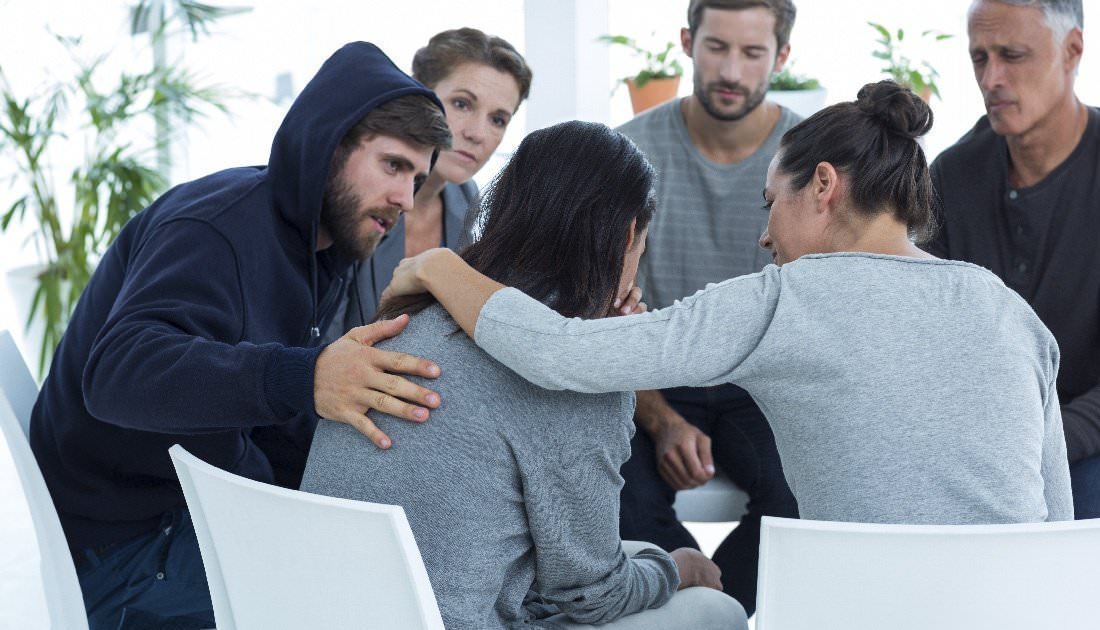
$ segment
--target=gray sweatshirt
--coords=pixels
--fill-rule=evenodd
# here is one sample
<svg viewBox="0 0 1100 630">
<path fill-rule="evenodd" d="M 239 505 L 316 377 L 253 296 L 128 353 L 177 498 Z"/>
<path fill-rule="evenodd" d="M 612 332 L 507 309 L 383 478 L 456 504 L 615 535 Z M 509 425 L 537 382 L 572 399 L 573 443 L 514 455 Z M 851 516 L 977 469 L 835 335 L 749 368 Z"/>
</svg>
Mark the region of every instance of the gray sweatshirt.
<svg viewBox="0 0 1100 630">
<path fill-rule="evenodd" d="M 787 265 L 717 283 L 664 309 L 636 316 L 596 320 L 566 319 L 514 289 L 499 290 L 485 305 L 476 324 L 476 342 L 487 352 L 534 383 L 552 389 L 597 392 L 735 383 L 750 392 L 772 425 L 785 473 L 803 518 L 854 522 L 955 524 L 1029 522 L 1073 519 L 1065 443 L 1055 385 L 1059 357 L 1056 342 L 1028 305 L 989 271 L 966 263 L 847 253 L 806 256 Z"/>
<path fill-rule="evenodd" d="M 447 628 L 511 628 L 560 610 L 580 623 L 602 623 L 667 602 L 680 583 L 675 563 L 665 552 L 651 548 L 628 558 L 622 550 L 618 530 L 620 466 L 629 457 L 634 394 L 589 395 L 545 390 L 530 384 L 477 348 L 438 305 L 415 315 L 404 332 L 377 347 L 432 358 L 443 370 L 439 379 L 421 383 L 441 393 L 442 404 L 423 425 L 371 414 L 393 440 L 393 448 L 382 452 L 351 427 L 331 421 L 318 424 L 301 489 L 312 493 L 403 506 L 425 564 Z M 534 598 L 524 606 L 530 590 Z"/>
</svg>

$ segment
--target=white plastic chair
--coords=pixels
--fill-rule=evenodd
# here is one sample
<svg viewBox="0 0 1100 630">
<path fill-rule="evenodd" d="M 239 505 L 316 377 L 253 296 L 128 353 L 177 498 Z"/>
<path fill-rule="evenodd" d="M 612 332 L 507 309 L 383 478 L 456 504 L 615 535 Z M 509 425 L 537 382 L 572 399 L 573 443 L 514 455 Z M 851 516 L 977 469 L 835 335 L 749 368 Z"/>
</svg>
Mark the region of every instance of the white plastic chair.
<svg viewBox="0 0 1100 630">
<path fill-rule="evenodd" d="M 9 361 L 5 353 L 3 364 L 4 380 L 0 394 L 0 429 L 7 444 L 26 498 L 39 550 L 41 575 L 51 627 L 81 630 L 88 628 L 83 598 L 70 553 L 52 500 L 26 437 L 25 430 L 30 418 L 18 416 L 9 399 L 9 394 L 17 400 L 27 392 L 9 390 L 9 372 L 19 369 L 27 371 L 20 358 L 18 366 Z M 29 415 L 29 406 L 21 405 L 26 408 Z"/>
<path fill-rule="evenodd" d="M 747 510 L 748 495 L 721 472 L 705 484 L 693 489 L 678 491 L 673 506 L 679 520 L 694 522 L 726 522 L 739 521 Z"/>
<path fill-rule="evenodd" d="M 38 394 L 38 388 L 20 353 L 10 332 L 6 330 L 0 330 L 0 388 L 5 394 L 20 424 L 24 436 L 29 435 L 29 422 L 32 409 Z"/>
<path fill-rule="evenodd" d="M 443 630 L 443 623 L 423 562 L 402 508 L 316 495 L 255 482 L 213 467 L 176 445 L 169 449 L 193 520 L 206 571 L 218 630 L 330 628 L 358 628 L 406 630 Z"/>
<path fill-rule="evenodd" d="M 948 526 L 857 524 L 764 517 L 762 524 L 756 630 L 918 630 L 970 630 L 993 627 L 998 630 L 1079 629 L 1100 627 L 1096 602 L 1100 584 L 1100 519 L 1030 524 Z"/>
</svg>

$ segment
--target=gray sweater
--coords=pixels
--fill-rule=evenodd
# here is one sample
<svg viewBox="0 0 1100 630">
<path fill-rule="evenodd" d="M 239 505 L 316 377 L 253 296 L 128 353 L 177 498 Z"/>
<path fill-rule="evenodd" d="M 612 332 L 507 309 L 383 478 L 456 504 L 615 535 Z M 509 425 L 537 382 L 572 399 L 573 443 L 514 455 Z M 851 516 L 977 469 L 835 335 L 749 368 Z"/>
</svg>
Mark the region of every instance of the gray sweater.
<svg viewBox="0 0 1100 630">
<path fill-rule="evenodd" d="M 803 518 L 842 521 L 921 524 L 1005 523 L 1073 519 L 1065 442 L 1055 384 L 1059 355 L 1055 340 L 1026 303 L 989 271 L 966 263 L 850 253 L 813 256 L 713 285 L 669 307 L 642 315 L 601 320 L 566 319 L 512 288 L 496 292 L 484 307 L 476 325 L 477 345 L 531 381 L 547 388 L 592 392 L 736 383 L 752 395 L 772 425 L 785 473 Z"/>
<path fill-rule="evenodd" d="M 425 424 L 415 424 L 379 414 L 374 418 L 393 440 L 393 448 L 381 452 L 352 427 L 334 422 L 319 423 L 301 489 L 320 494 L 404 506 L 425 564 L 447 628 L 511 628 L 558 610 L 583 623 L 600 623 L 667 602 L 680 583 L 675 563 L 662 551 L 653 548 L 628 558 L 622 550 L 618 533 L 619 467 L 629 457 L 634 395 L 621 393 L 597 395 L 547 391 L 530 384 L 477 348 L 438 305 L 414 316 L 405 332 L 377 347 L 429 357 L 443 369 L 440 378 L 425 384 L 441 394 L 443 403 Z M 524 606 L 529 591 L 534 591 L 533 604 Z"/>
</svg>

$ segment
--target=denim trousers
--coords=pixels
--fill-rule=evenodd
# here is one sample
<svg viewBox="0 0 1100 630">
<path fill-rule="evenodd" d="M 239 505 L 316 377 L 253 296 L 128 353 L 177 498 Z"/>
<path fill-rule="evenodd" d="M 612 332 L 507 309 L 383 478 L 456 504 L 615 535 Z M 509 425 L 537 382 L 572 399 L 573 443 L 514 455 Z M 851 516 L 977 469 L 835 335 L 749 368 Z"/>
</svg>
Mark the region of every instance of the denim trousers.
<svg viewBox="0 0 1100 630">
<path fill-rule="evenodd" d="M 1070 466 L 1070 471 L 1075 517 L 1077 519 L 1085 519 L 1100 518 L 1100 455 L 1096 455 L 1079 461 Z"/>
<path fill-rule="evenodd" d="M 755 609 L 761 516 L 765 515 L 798 518 L 797 504 L 783 476 L 774 436 L 764 416 L 750 396 L 741 388 L 729 384 L 705 388 L 676 388 L 662 391 L 670 405 L 688 421 L 712 439 L 712 453 L 716 466 L 749 495 L 747 512 L 732 533 L 721 544 L 712 558 L 721 570 L 724 591 L 738 601 L 750 617 Z M 675 492 L 658 473 L 654 443 L 644 430 L 638 429 L 632 441 L 632 456 L 620 471 L 625 480 L 620 503 L 620 531 L 622 539 L 652 542 L 667 551 L 682 547 L 698 548 L 698 544 L 676 517 L 673 507 Z"/>
<path fill-rule="evenodd" d="M 103 548 L 73 550 L 91 630 L 188 630 L 214 627 L 214 617 L 204 569 L 193 525 L 186 509 L 165 513 L 159 529 Z"/>
</svg>

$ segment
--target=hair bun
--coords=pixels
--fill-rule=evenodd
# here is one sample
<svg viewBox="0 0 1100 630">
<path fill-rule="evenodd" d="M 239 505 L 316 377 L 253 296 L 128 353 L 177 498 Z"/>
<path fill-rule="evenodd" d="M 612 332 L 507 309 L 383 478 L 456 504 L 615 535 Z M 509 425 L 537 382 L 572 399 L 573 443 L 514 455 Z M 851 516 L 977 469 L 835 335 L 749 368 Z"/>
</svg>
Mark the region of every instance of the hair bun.
<svg viewBox="0 0 1100 630">
<path fill-rule="evenodd" d="M 915 139 L 927 133 L 932 126 L 933 118 L 931 108 L 918 96 L 909 89 L 891 80 L 884 80 L 879 82 L 866 84 L 858 93 L 856 103 L 860 110 L 866 113 L 877 123 L 891 132 L 911 139 Z"/>
</svg>

